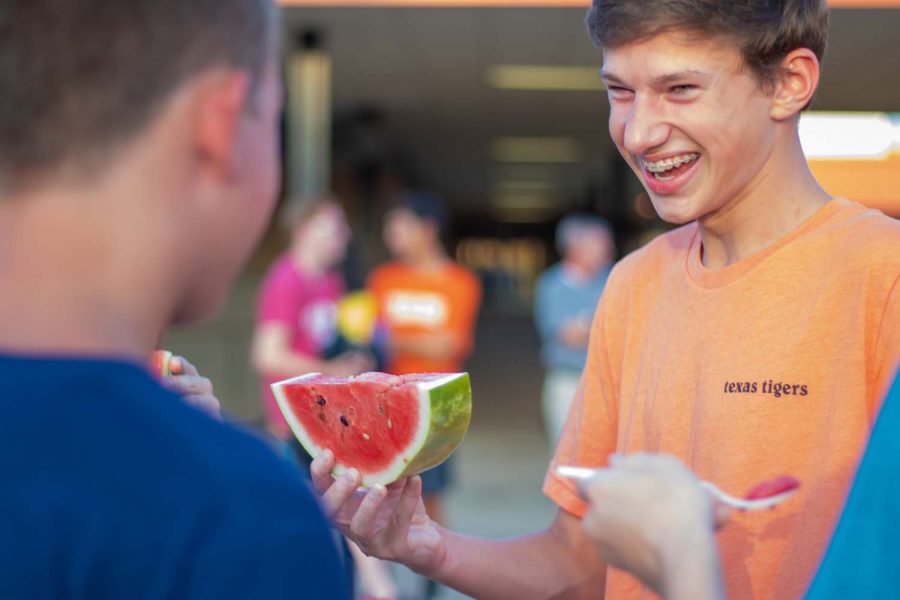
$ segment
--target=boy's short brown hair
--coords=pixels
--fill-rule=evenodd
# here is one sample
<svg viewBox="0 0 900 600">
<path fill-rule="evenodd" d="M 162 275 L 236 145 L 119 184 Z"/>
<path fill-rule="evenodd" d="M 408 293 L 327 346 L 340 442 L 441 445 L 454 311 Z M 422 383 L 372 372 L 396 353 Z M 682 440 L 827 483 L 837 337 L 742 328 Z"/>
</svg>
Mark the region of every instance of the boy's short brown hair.
<svg viewBox="0 0 900 600">
<path fill-rule="evenodd" d="M 116 147 L 146 126 L 170 94 L 188 78 L 212 67 L 227 66 L 247 71 L 254 83 L 260 76 L 275 34 L 273 0 L 3 0 L 0 10 L 0 193 L 11 193 L 63 168 L 78 172 L 95 170 Z"/>
<path fill-rule="evenodd" d="M 780 60 L 790 52 L 798 48 L 807 48 L 814 52 L 821 63 L 826 48 L 829 18 L 826 0 L 594 0 L 585 19 L 592 39 L 598 46 L 611 48 L 643 39 L 667 30 L 686 30 L 712 36 L 721 35 L 733 40 L 742 53 L 745 62 L 763 84 L 773 81 L 778 73 Z"/>
</svg>

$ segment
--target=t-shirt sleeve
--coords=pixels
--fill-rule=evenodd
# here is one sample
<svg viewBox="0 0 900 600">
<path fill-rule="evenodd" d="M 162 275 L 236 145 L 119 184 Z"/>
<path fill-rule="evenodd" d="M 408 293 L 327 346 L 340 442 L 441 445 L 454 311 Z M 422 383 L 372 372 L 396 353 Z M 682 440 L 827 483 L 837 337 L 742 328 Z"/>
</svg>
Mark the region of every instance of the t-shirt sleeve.
<svg viewBox="0 0 900 600">
<path fill-rule="evenodd" d="M 875 382 L 878 402 L 883 397 L 893 378 L 895 372 L 900 364 L 900 276 L 894 282 L 888 295 L 880 325 L 879 324 L 875 348 Z"/>
<path fill-rule="evenodd" d="M 622 342 L 613 340 L 615 333 L 610 331 L 613 297 L 606 293 L 598 306 L 592 326 L 586 365 L 584 370 L 557 448 L 544 481 L 544 493 L 562 509 L 579 517 L 585 513 L 587 505 L 578 495 L 574 481 L 557 475 L 554 470 L 561 465 L 570 465 L 588 467 L 601 467 L 606 464 L 608 456 L 615 451 L 617 442 L 618 398 L 616 376 L 610 360 Z M 617 318 L 621 320 L 625 315 L 620 313 Z"/>
<path fill-rule="evenodd" d="M 265 280 L 260 291 L 257 310 L 257 323 L 283 323 L 287 325 L 293 325 L 299 317 L 299 307 L 301 303 L 303 291 L 289 272 L 282 268 L 276 267 Z"/>
</svg>

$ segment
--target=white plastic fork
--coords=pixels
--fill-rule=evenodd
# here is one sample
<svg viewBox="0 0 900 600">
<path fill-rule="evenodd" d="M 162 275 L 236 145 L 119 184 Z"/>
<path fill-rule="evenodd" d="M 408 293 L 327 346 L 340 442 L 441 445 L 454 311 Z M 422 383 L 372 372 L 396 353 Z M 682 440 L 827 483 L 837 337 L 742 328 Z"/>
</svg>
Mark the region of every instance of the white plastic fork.
<svg viewBox="0 0 900 600">
<path fill-rule="evenodd" d="M 771 508 L 781 503 L 796 493 L 796 487 L 774 495 L 750 500 L 733 496 L 724 492 L 714 484 L 701 480 L 700 485 L 724 504 L 743 511 L 761 510 Z M 556 473 L 560 476 L 573 479 L 588 479 L 602 469 L 563 465 L 556 468 Z"/>
</svg>

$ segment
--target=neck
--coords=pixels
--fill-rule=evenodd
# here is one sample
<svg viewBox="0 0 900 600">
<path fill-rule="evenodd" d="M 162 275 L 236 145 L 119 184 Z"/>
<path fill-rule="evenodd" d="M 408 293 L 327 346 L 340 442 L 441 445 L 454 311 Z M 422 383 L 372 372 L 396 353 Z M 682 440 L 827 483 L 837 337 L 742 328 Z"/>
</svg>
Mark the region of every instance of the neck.
<svg viewBox="0 0 900 600">
<path fill-rule="evenodd" d="M 439 245 L 435 245 L 404 259 L 403 262 L 415 269 L 421 271 L 434 271 L 444 267 L 448 260 L 447 256 L 443 250 Z"/>
<path fill-rule="evenodd" d="M 27 197 L 3 198 L 0 204 L 0 287 L 0 347 L 5 351 L 36 353 L 95 354 L 146 357 L 156 345 L 174 309 L 174 301 L 168 306 L 159 302 L 175 284 L 159 265 L 178 265 L 178 257 L 150 244 L 146 232 L 155 228 L 142 215 L 128 214 L 135 202 L 124 202 L 122 197 L 105 199 L 101 191 L 88 193 L 44 193 Z M 138 223 L 142 226 L 122 228 L 123 223 Z"/>
<path fill-rule="evenodd" d="M 795 229 L 810 217 L 831 198 L 820 186 L 810 172 L 795 130 L 792 139 L 783 152 L 772 154 L 752 184 L 720 209 L 699 219 L 704 265 L 715 270 L 737 262 L 771 245 Z"/>
<path fill-rule="evenodd" d="M 310 250 L 301 246 L 294 246 L 291 251 L 291 260 L 296 268 L 303 273 L 309 275 L 320 275 L 329 271 L 329 265 L 325 264 L 316 254 L 315 250 Z"/>
<path fill-rule="evenodd" d="M 593 278 L 599 271 L 599 269 L 591 269 L 574 260 L 568 259 L 564 259 L 562 264 L 564 272 L 566 276 L 576 281 L 585 281 Z"/>
</svg>

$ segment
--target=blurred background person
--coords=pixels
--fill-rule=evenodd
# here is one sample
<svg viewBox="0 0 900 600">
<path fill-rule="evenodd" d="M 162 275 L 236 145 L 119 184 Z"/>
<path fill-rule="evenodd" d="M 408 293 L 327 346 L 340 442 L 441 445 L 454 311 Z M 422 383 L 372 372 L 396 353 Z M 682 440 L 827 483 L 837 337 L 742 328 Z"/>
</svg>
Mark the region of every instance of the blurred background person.
<svg viewBox="0 0 900 600">
<path fill-rule="evenodd" d="M 289 204 L 281 216 L 290 236 L 289 248 L 269 267 L 258 294 L 256 324 L 253 338 L 252 357 L 253 365 L 261 380 L 261 394 L 266 428 L 277 440 L 294 444 L 294 438 L 278 407 L 270 388 L 270 383 L 310 372 L 339 376 L 349 376 L 368 370 L 373 364 L 370 356 L 359 352 L 345 352 L 327 359 L 328 351 L 337 341 L 337 305 L 345 291 L 345 284 L 338 267 L 345 257 L 350 234 L 343 210 L 333 197 L 325 197 L 297 200 Z M 300 449 L 300 457 L 306 453 Z"/>
<path fill-rule="evenodd" d="M 270 387 L 276 381 L 314 371 L 345 378 L 374 368 L 374 360 L 371 354 L 348 348 L 338 331 L 338 306 L 345 293 L 345 281 L 338 268 L 346 256 L 350 233 L 343 210 L 334 197 L 323 197 L 295 200 L 285 208 L 282 217 L 290 236 L 289 247 L 268 270 L 259 293 L 252 352 L 253 365 L 261 380 L 261 397 L 266 428 L 290 459 L 298 461 L 305 474 L 311 459 L 291 432 L 278 407 Z M 364 597 L 388 599 L 396 598 L 396 590 L 386 565 L 376 558 L 366 557 L 354 544 L 349 543 L 358 575 L 358 586 Z"/>
<path fill-rule="evenodd" d="M 369 277 L 368 287 L 378 302 L 380 318 L 385 328 L 387 348 L 387 370 L 394 374 L 422 372 L 457 372 L 463 370 L 465 360 L 473 350 L 476 321 L 481 299 L 481 284 L 475 275 L 449 258 L 442 245 L 441 232 L 446 220 L 444 206 L 436 196 L 427 192 L 411 192 L 400 196 L 385 217 L 383 233 L 384 242 L 393 260 L 375 269 Z M 423 499 L 429 515 L 438 523 L 446 523 L 441 497 L 451 481 L 449 461 L 423 473 Z"/>
<path fill-rule="evenodd" d="M 545 429 L 552 449 L 556 446 L 582 371 L 585 365 L 590 328 L 596 306 L 603 291 L 616 252 L 612 230 L 603 218 L 587 214 L 572 214 L 561 219 L 556 231 L 556 245 L 562 259 L 543 272 L 537 282 L 534 305 L 534 316 L 541 343 L 541 357 L 545 372 L 541 401 Z"/>
</svg>

